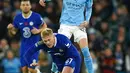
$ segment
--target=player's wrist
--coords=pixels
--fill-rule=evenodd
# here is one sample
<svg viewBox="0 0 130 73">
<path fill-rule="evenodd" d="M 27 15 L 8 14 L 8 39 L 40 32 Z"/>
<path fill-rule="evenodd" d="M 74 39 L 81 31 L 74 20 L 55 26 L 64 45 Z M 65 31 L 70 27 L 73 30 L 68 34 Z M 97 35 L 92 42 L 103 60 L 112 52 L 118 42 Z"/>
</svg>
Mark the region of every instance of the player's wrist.
<svg viewBox="0 0 130 73">
<path fill-rule="evenodd" d="M 85 20 L 83 23 L 85 28 L 88 27 L 89 23 L 90 22 Z"/>
<path fill-rule="evenodd" d="M 38 35 L 41 31 L 40 28 L 39 30 L 38 28 Z"/>
</svg>

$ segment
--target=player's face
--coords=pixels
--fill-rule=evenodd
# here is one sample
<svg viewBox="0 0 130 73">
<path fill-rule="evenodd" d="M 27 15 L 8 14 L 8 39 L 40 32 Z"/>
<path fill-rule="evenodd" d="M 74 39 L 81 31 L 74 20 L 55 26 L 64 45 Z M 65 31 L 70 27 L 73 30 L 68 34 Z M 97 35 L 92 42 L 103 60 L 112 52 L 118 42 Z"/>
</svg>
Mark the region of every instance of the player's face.
<svg viewBox="0 0 130 73">
<path fill-rule="evenodd" d="M 26 14 L 30 11 L 31 7 L 30 1 L 22 1 L 20 7 L 22 11 L 22 12 Z"/>
<path fill-rule="evenodd" d="M 42 38 L 42 40 L 46 45 L 48 48 L 52 48 L 54 46 L 55 40 L 54 35 L 50 35 L 48 36 L 44 36 L 46 37 Z"/>
</svg>

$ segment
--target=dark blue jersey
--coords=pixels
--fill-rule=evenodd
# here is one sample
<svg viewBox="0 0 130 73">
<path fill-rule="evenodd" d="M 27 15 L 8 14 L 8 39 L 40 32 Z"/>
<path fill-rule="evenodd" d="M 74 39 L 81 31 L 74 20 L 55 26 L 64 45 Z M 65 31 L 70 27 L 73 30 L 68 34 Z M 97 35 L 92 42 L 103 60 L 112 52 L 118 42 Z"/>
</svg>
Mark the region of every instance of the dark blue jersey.
<svg viewBox="0 0 130 73">
<path fill-rule="evenodd" d="M 55 44 L 52 48 L 48 48 L 44 43 L 41 42 L 43 41 L 41 41 L 37 43 L 34 44 L 36 45 L 31 46 L 29 50 L 26 52 L 25 56 L 24 56 L 26 61 L 29 63 L 30 63 L 29 60 L 29 59 L 32 55 L 32 54 L 41 49 L 42 49 L 47 52 L 51 54 L 54 64 L 55 62 L 58 67 L 58 70 L 61 71 L 62 71 L 63 68 L 67 59 L 71 58 L 75 60 L 77 64 L 78 62 L 80 67 L 80 63 L 81 59 L 79 53 L 76 48 L 67 37 L 61 34 L 53 34 L 57 37 L 55 37 L 56 41 L 55 39 Z"/>
<path fill-rule="evenodd" d="M 31 32 L 31 31 L 33 28 L 34 27 L 39 29 L 40 25 L 44 23 L 43 22 L 42 18 L 38 13 L 32 12 L 31 13 L 26 19 L 21 12 L 20 14 L 19 14 L 15 16 L 13 23 L 14 27 L 18 29 L 20 31 L 21 37 L 21 52 L 19 53 L 23 54 L 24 54 L 24 53 L 29 47 L 31 45 L 39 41 L 40 37 L 39 35 L 33 35 Z"/>
</svg>

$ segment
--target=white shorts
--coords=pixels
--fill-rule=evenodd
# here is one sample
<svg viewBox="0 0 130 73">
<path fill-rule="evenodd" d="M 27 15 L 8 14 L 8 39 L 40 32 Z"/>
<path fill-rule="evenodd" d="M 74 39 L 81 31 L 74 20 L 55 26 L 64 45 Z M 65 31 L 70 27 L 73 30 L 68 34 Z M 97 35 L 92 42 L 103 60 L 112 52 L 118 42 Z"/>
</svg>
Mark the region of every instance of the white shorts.
<svg viewBox="0 0 130 73">
<path fill-rule="evenodd" d="M 74 42 L 78 42 L 83 38 L 87 38 L 87 34 L 86 31 L 82 31 L 81 28 L 80 30 L 78 26 L 71 26 L 63 24 L 61 24 L 59 29 L 58 32 L 58 33 L 62 34 L 66 36 L 70 39 L 73 34 L 74 36 Z"/>
</svg>

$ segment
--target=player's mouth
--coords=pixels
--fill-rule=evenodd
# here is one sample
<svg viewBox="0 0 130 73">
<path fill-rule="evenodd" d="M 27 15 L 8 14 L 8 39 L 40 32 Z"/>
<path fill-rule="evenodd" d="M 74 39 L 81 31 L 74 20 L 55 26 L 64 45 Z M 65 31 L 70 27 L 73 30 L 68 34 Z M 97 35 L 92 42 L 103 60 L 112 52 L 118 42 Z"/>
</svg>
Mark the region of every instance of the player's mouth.
<svg viewBox="0 0 130 73">
<path fill-rule="evenodd" d="M 52 48 L 52 45 L 51 44 L 47 44 L 48 48 Z"/>
</svg>

